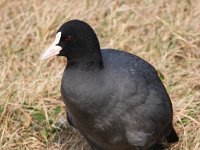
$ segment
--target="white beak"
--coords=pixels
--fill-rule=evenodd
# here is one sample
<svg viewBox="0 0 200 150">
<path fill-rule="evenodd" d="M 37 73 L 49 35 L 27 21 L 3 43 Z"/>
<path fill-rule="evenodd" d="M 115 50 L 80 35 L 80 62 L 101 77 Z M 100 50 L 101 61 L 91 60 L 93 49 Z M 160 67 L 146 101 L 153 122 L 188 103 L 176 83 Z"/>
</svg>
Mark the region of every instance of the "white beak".
<svg viewBox="0 0 200 150">
<path fill-rule="evenodd" d="M 49 48 L 44 51 L 40 58 L 42 60 L 44 60 L 55 56 L 59 54 L 62 49 L 63 48 L 57 45 L 60 41 L 61 36 L 61 32 L 58 32 L 56 35 L 56 37 L 54 41 Z"/>
</svg>

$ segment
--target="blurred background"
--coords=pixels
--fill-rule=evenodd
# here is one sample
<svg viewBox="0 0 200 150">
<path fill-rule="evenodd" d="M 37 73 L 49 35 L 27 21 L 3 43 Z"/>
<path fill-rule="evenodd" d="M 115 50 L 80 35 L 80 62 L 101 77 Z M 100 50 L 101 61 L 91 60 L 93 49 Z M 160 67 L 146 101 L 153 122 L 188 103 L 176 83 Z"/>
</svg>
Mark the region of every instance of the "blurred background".
<svg viewBox="0 0 200 150">
<path fill-rule="evenodd" d="M 63 58 L 56 58 L 48 61 L 40 62 L 39 57 L 43 50 L 54 40 L 57 29 L 65 22 L 72 19 L 80 19 L 89 23 L 95 30 L 99 38 L 102 47 L 124 50 L 139 56 L 152 64 L 157 70 L 168 91 L 173 103 L 174 111 L 174 121 L 175 127 L 180 137 L 180 142 L 171 147 L 172 150 L 200 150 L 200 0 L 194 0 L 108 0 L 50 0 L 46 1 L 40 0 L 0 0 L 0 97 L 0 150 L 50 149 L 55 150 L 65 149 L 70 150 L 88 150 L 88 147 L 83 138 L 75 131 L 70 128 L 66 122 L 64 105 L 60 96 L 60 84 L 63 71 L 67 61 Z"/>
</svg>

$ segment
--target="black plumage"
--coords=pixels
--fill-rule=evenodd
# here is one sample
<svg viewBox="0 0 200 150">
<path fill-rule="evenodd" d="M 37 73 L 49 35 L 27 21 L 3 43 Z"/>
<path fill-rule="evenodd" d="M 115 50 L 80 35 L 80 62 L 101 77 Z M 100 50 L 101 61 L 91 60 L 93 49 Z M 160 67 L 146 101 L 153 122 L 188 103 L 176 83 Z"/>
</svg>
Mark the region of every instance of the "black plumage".
<svg viewBox="0 0 200 150">
<path fill-rule="evenodd" d="M 129 53 L 112 49 L 101 49 L 96 35 L 92 28 L 85 22 L 77 20 L 72 20 L 62 25 L 58 31 L 61 35 L 59 43 L 56 44 L 62 48 L 59 52 L 58 56 L 67 56 L 68 62 L 63 75 L 61 86 L 61 93 L 68 112 L 68 120 L 70 124 L 80 131 L 80 132 L 86 139 L 93 150 L 131 150 L 135 149 L 144 150 L 156 150 L 163 149 L 162 143 L 172 143 L 178 141 L 178 137 L 172 125 L 173 115 L 172 104 L 164 86 L 158 76 L 154 67 L 139 57 Z"/>
</svg>

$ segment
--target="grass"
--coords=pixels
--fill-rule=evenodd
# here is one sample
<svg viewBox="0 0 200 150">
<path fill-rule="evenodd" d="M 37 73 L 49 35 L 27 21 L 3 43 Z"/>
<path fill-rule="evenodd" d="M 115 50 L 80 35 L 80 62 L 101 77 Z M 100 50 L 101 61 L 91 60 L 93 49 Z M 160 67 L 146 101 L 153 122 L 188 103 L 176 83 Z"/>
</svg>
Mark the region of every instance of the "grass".
<svg viewBox="0 0 200 150">
<path fill-rule="evenodd" d="M 75 18 L 84 20 L 93 26 L 100 40 L 101 46 L 125 50 L 137 55 L 143 58 L 155 66 L 168 91 L 173 103 L 174 111 L 174 121 L 175 127 L 180 137 L 180 141 L 171 148 L 173 150 L 200 150 L 200 31 L 200 0 L 151 0 L 135 1 L 127 0 L 126 2 L 118 0 L 113 1 L 109 0 L 71 0 L 67 1 L 61 0 L 50 0 L 48 1 L 36 0 L 29 1 L 21 0 L 10 1 L 6 0 L 0 0 L 0 51 L 1 49 L 0 59 L 0 150 L 6 150 L 47 149 L 88 150 L 87 145 L 84 140 L 77 132 L 72 130 L 66 123 L 64 105 L 61 99 L 59 89 L 63 70 L 67 60 L 59 58 L 44 62 L 39 61 L 39 57 L 45 47 L 47 47 L 55 37 L 55 33 L 59 26 L 66 21 Z"/>
</svg>

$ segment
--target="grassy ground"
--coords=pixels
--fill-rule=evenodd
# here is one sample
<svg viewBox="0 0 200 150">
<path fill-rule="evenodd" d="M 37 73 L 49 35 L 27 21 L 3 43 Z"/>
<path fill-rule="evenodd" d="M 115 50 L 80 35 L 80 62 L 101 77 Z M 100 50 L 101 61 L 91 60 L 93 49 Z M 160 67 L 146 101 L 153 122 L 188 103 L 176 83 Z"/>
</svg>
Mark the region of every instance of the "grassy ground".
<svg viewBox="0 0 200 150">
<path fill-rule="evenodd" d="M 47 47 L 54 38 L 56 31 L 61 24 L 68 20 L 76 18 L 87 21 L 95 30 L 100 40 L 101 46 L 126 50 L 143 58 L 155 66 L 168 91 L 173 103 L 174 109 L 174 121 L 175 127 L 180 137 L 180 142 L 173 146 L 172 150 L 200 150 L 200 39 L 200 0 L 137 0 L 133 1 L 129 0 L 125 2 L 121 0 L 70 0 L 66 1 L 62 0 L 51 0 L 47 1 L 37 0 L 28 1 L 22 0 L 0 0 L 0 69 L 0 150 L 29 149 L 49 149 L 86 150 L 87 146 L 84 140 L 66 124 L 64 105 L 61 99 L 59 90 L 62 73 L 67 60 L 59 58 L 44 62 L 39 61 L 39 56 L 45 47 Z"/>
</svg>

